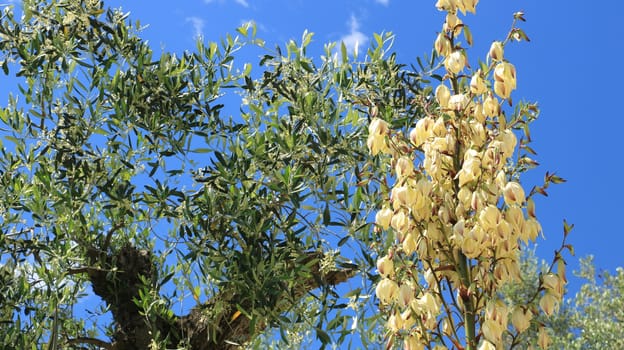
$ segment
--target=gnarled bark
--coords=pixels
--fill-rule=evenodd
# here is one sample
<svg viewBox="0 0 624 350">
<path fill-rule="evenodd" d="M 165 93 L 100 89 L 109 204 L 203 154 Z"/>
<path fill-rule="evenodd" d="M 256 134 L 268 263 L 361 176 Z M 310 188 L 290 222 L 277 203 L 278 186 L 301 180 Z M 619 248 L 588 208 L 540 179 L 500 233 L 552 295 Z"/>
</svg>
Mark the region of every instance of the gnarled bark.
<svg viewBox="0 0 624 350">
<path fill-rule="evenodd" d="M 176 346 L 185 342 L 192 350 L 227 350 L 234 349 L 250 340 L 256 334 L 250 328 L 250 319 L 236 311 L 238 306 L 244 309 L 251 306 L 248 300 L 237 294 L 227 295 L 227 302 L 231 307 L 219 308 L 225 310 L 220 314 L 208 313 L 216 300 L 210 300 L 205 304 L 191 310 L 187 315 L 174 317 L 173 321 L 162 319 L 148 321 L 135 301 L 139 299 L 139 290 L 144 289 L 144 281 L 151 281 L 155 268 L 150 252 L 128 245 L 113 254 L 99 254 L 92 251 L 90 255 L 93 261 L 99 260 L 100 265 L 105 265 L 107 269 L 86 269 L 94 291 L 98 295 L 108 304 L 116 324 L 112 343 L 109 349 L 122 350 L 147 349 L 154 336 L 154 332 L 158 332 L 163 340 L 167 336 L 170 346 Z M 320 271 L 320 260 L 324 255 L 319 252 L 307 252 L 297 263 L 310 266 L 309 277 L 301 280 L 295 285 L 294 292 L 275 306 L 277 314 L 285 312 L 298 300 L 311 291 L 323 285 L 334 286 L 347 280 L 354 275 L 354 269 L 340 269 L 325 273 Z M 266 325 L 262 324 L 256 326 L 256 331 L 262 330 Z"/>
</svg>

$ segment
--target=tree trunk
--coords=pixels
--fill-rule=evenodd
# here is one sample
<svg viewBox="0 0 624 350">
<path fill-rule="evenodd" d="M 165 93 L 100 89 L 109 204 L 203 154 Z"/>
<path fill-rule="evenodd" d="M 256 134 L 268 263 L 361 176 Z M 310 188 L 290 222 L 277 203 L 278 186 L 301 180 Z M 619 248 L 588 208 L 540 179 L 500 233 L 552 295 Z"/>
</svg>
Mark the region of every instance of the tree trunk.
<svg viewBox="0 0 624 350">
<path fill-rule="evenodd" d="M 91 263 L 106 267 L 101 269 L 91 268 L 86 270 L 93 287 L 93 291 L 105 301 L 111 310 L 115 323 L 115 331 L 109 349 L 121 350 L 148 349 L 157 332 L 162 340 L 167 338 L 170 346 L 185 344 L 192 350 L 224 350 L 235 349 L 252 339 L 257 332 L 262 330 L 266 325 L 258 325 L 256 331 L 250 329 L 250 318 L 231 310 L 237 310 L 236 305 L 245 308 L 252 305 L 241 305 L 241 297 L 235 294 L 226 296 L 231 307 L 219 308 L 227 311 L 219 315 L 206 316 L 206 310 L 210 310 L 214 301 L 210 300 L 205 304 L 194 308 L 185 316 L 175 316 L 173 320 L 161 319 L 148 321 L 135 301 L 139 299 L 139 290 L 150 290 L 151 286 L 145 286 L 144 282 L 152 281 L 155 268 L 150 252 L 126 245 L 114 254 L 106 254 L 90 251 Z M 302 280 L 295 286 L 294 301 L 276 304 L 277 314 L 285 312 L 298 300 L 311 291 L 323 285 L 334 286 L 347 280 L 354 275 L 354 269 L 342 269 L 322 274 L 320 270 L 320 259 L 324 255 L 319 252 L 306 252 L 304 258 L 297 263 L 307 264 L 315 260 L 310 269 L 310 277 Z M 285 297 L 281 300 L 289 300 L 284 290 Z"/>
</svg>

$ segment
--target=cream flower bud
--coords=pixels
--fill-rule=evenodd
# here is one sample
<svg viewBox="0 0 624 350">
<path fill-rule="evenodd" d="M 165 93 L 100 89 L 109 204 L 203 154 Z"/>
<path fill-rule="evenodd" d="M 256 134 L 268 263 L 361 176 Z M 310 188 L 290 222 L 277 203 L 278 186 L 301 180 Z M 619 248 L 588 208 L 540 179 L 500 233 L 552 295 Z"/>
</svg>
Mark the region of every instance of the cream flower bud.
<svg viewBox="0 0 624 350">
<path fill-rule="evenodd" d="M 505 219 L 510 225 L 515 235 L 521 236 L 525 220 L 522 210 L 519 206 L 512 206 L 507 208 L 505 212 Z"/>
<path fill-rule="evenodd" d="M 460 111 L 464 109 L 468 103 L 468 99 L 466 95 L 464 94 L 456 94 L 451 96 L 448 103 L 448 107 L 456 111 Z"/>
<path fill-rule="evenodd" d="M 405 233 L 409 227 L 409 219 L 408 217 L 403 210 L 401 210 L 392 217 L 391 223 L 391 227 L 395 230 L 400 233 Z"/>
<path fill-rule="evenodd" d="M 412 310 L 408 307 L 407 309 L 400 314 L 403 324 L 403 328 L 404 330 L 408 330 L 412 328 L 416 322 L 416 317 L 412 314 Z"/>
<path fill-rule="evenodd" d="M 446 16 L 446 19 L 444 24 L 443 25 L 443 31 L 446 32 L 454 32 L 452 33 L 455 37 L 456 36 L 460 34 L 462 30 L 462 26 L 460 26 L 464 23 L 457 16 L 454 12 L 448 12 Z M 454 0 L 457 1 L 459 0 Z"/>
<path fill-rule="evenodd" d="M 402 249 L 405 254 L 408 255 L 412 254 L 416 249 L 417 247 L 417 243 L 414 237 L 411 233 L 408 233 L 403 240 L 402 245 Z"/>
<path fill-rule="evenodd" d="M 501 163 L 500 141 L 492 141 L 487 147 L 483 154 L 482 161 L 482 165 L 483 169 L 494 171 L 501 168 L 502 162 Z M 496 184 L 491 184 L 491 186 L 496 192 L 497 195 L 499 190 L 500 190 Z"/>
<path fill-rule="evenodd" d="M 386 278 L 383 278 L 379 283 L 376 288 L 376 295 L 379 300 L 384 304 L 388 304 L 397 299 L 398 293 L 399 288 L 396 282 Z"/>
<path fill-rule="evenodd" d="M 466 207 L 470 207 L 471 201 L 472 192 L 466 187 L 461 187 L 458 193 L 457 192 L 457 197 L 461 204 L 465 206 Z"/>
<path fill-rule="evenodd" d="M 399 287 L 398 298 L 399 304 L 401 307 L 405 307 L 409 305 L 414 298 L 414 292 L 410 285 L 406 283 L 404 283 Z"/>
<path fill-rule="evenodd" d="M 441 116 L 436 119 L 436 120 L 433 125 L 432 130 L 432 134 L 437 137 L 445 137 L 447 133 L 447 130 L 444 119 L 442 116 Z"/>
<path fill-rule="evenodd" d="M 382 135 L 383 135 L 387 134 L 389 130 L 389 126 L 387 122 L 383 120 L 378 118 L 374 118 L 371 122 L 369 126 L 369 134 Z"/>
<path fill-rule="evenodd" d="M 443 83 L 436 88 L 435 92 L 435 96 L 438 103 L 442 108 L 447 108 L 449 101 L 451 96 L 450 91 Z"/>
<path fill-rule="evenodd" d="M 388 329 L 392 331 L 393 332 L 397 332 L 403 329 L 403 321 L 401 317 L 395 313 L 388 318 L 387 325 Z"/>
<path fill-rule="evenodd" d="M 504 199 L 506 204 L 510 206 L 514 204 L 521 205 L 525 200 L 525 193 L 522 187 L 519 183 L 513 181 L 509 181 L 505 186 L 503 190 Z"/>
<path fill-rule="evenodd" d="M 462 6 L 464 10 L 464 11 L 469 12 L 475 14 L 476 12 L 476 7 L 479 1 L 480 0 L 461 0 Z"/>
<path fill-rule="evenodd" d="M 508 86 L 507 86 L 502 82 L 498 81 L 494 81 L 494 92 L 500 97 L 504 99 L 508 99 L 510 96 L 512 89 Z"/>
<path fill-rule="evenodd" d="M 456 10 L 457 4 L 457 0 L 438 0 L 435 5 L 436 8 L 441 11 L 453 12 Z"/>
<path fill-rule="evenodd" d="M 388 277 L 393 275 L 394 273 L 394 265 L 392 259 L 391 259 L 387 256 L 383 256 L 382 258 L 378 259 L 376 264 L 378 272 L 379 272 L 382 277 L 388 278 Z"/>
<path fill-rule="evenodd" d="M 450 337 L 453 332 L 453 329 L 450 322 L 449 323 L 448 319 L 444 319 L 443 321 L 442 328 L 444 334 Z"/>
<path fill-rule="evenodd" d="M 457 50 L 453 52 L 445 59 L 444 64 L 447 71 L 456 74 L 463 70 L 466 65 L 466 58 L 461 50 Z"/>
<path fill-rule="evenodd" d="M 494 61 L 501 61 L 503 58 L 504 51 L 503 47 L 502 42 L 498 41 L 494 41 L 491 46 L 488 54 L 490 58 Z"/>
<path fill-rule="evenodd" d="M 424 344 L 420 341 L 420 337 L 415 333 L 413 333 L 404 338 L 404 349 L 407 350 L 424 350 Z"/>
<path fill-rule="evenodd" d="M 501 62 L 496 65 L 494 72 L 494 80 L 504 82 L 514 88 L 516 87 L 516 72 L 515 68 L 512 63 L 506 62 Z"/>
<path fill-rule="evenodd" d="M 367 139 L 367 146 L 373 156 L 378 154 L 380 152 L 385 152 L 388 148 L 386 144 L 385 138 L 382 136 L 374 135 L 370 134 Z"/>
<path fill-rule="evenodd" d="M 490 95 L 488 95 L 485 99 L 483 103 L 483 112 L 486 116 L 491 117 L 493 117 L 498 116 L 500 109 L 499 103 L 497 99 L 494 97 Z"/>
<path fill-rule="evenodd" d="M 474 94 L 482 94 L 486 92 L 487 90 L 484 79 L 481 75 L 482 73 L 480 69 L 472 76 L 470 83 L 470 91 Z"/>
<path fill-rule="evenodd" d="M 439 33 L 434 43 L 434 47 L 436 51 L 439 55 L 444 57 L 447 56 L 451 53 L 451 42 L 448 38 L 444 33 Z"/>
<path fill-rule="evenodd" d="M 521 307 L 516 305 L 512 313 L 511 319 L 512 323 L 516 330 L 520 333 L 524 332 L 530 326 L 530 322 L 533 317 L 533 315 L 530 309 Z"/>
<path fill-rule="evenodd" d="M 435 223 L 430 221 L 427 226 L 427 229 L 424 234 L 429 240 L 433 241 L 437 241 L 441 239 L 443 235 L 443 234 L 440 229 L 439 229 Z"/>
<path fill-rule="evenodd" d="M 374 118 L 371 122 L 369 126 L 369 135 L 367 141 L 367 145 L 372 155 L 376 155 L 380 152 L 388 152 L 388 147 L 386 143 L 385 136 L 389 131 L 389 127 L 388 123 L 383 120 L 378 118 Z"/>
<path fill-rule="evenodd" d="M 453 231 L 454 235 L 458 240 L 462 240 L 465 232 L 465 221 L 462 219 L 461 219 L 454 225 L 453 226 Z"/>
<path fill-rule="evenodd" d="M 499 190 L 503 190 L 507 184 L 507 175 L 504 170 L 500 170 L 496 173 L 494 181 Z"/>
<path fill-rule="evenodd" d="M 470 207 L 476 212 L 481 211 L 479 210 L 483 209 L 485 199 L 481 193 L 477 191 L 476 191 L 472 193 Z"/>
<path fill-rule="evenodd" d="M 393 215 L 393 211 L 389 208 L 383 208 L 377 212 L 375 219 L 375 223 L 383 229 L 386 230 L 390 227 L 390 223 Z"/>
<path fill-rule="evenodd" d="M 560 277 L 553 273 L 549 273 L 543 276 L 543 287 L 550 293 L 551 293 L 558 298 L 562 297 L 564 291 L 563 284 Z"/>
<path fill-rule="evenodd" d="M 501 62 L 495 67 L 494 74 L 494 80 L 495 78 L 494 89 L 495 93 L 502 98 L 505 99 L 509 98 L 510 94 L 516 87 L 516 74 L 515 67 L 511 64 L 507 62 Z"/>
<path fill-rule="evenodd" d="M 496 349 L 495 345 L 490 342 L 486 340 L 483 340 L 480 345 L 479 344 L 478 350 L 496 350 Z"/>
<path fill-rule="evenodd" d="M 522 233 L 520 237 L 522 240 L 526 242 L 530 240 L 531 241 L 535 241 L 539 233 L 542 229 L 541 226 L 537 220 L 533 218 L 528 218 L 524 223 Z"/>
<path fill-rule="evenodd" d="M 554 295 L 550 293 L 545 293 L 542 297 L 539 302 L 539 306 L 547 316 L 551 316 L 553 314 L 558 310 L 559 304 L 559 299 Z"/>
<path fill-rule="evenodd" d="M 485 143 L 486 137 L 486 132 L 484 127 L 482 123 L 476 120 L 470 120 L 469 123 L 471 135 L 471 141 L 472 145 L 473 145 L 480 148 Z"/>
<path fill-rule="evenodd" d="M 465 255 L 469 258 L 473 258 L 472 259 L 476 258 L 482 253 L 481 244 L 475 240 L 473 236 L 467 236 L 462 240 L 461 245 L 461 249 L 464 254 Z"/>
<path fill-rule="evenodd" d="M 477 225 L 471 229 L 469 233 L 469 236 L 473 238 L 476 242 L 481 243 L 482 243 L 486 240 L 487 236 L 485 232 L 482 227 L 481 227 Z"/>
<path fill-rule="evenodd" d="M 436 299 L 431 293 L 427 292 L 419 298 L 416 301 L 422 311 L 436 315 L 439 313 L 439 307 L 440 307 Z"/>
<path fill-rule="evenodd" d="M 549 348 L 551 341 L 550 337 L 545 327 L 541 327 L 539 328 L 538 337 L 538 345 L 541 349 L 545 350 Z"/>
<path fill-rule="evenodd" d="M 405 185 L 403 186 L 393 187 L 391 194 L 393 203 L 396 210 L 402 206 L 410 207 L 418 200 L 419 192 L 410 186 Z"/>
<path fill-rule="evenodd" d="M 500 343 L 504 329 L 502 327 L 499 323 L 491 319 L 486 319 L 482 326 L 482 330 L 483 334 L 487 340 L 493 343 Z"/>
<path fill-rule="evenodd" d="M 436 285 L 436 277 L 432 270 L 431 269 L 427 269 L 424 274 L 425 281 L 426 281 L 429 287 L 430 288 L 431 288 Z"/>
<path fill-rule="evenodd" d="M 507 323 L 507 315 L 509 310 L 504 302 L 500 299 L 491 299 L 488 303 L 485 310 L 486 314 L 486 318 L 494 320 L 500 324 L 506 329 Z"/>
<path fill-rule="evenodd" d="M 484 112 L 483 104 L 479 103 L 477 103 L 474 107 L 473 114 L 473 118 L 475 118 L 475 120 L 482 124 L 486 121 L 486 116 Z"/>
<path fill-rule="evenodd" d="M 501 220 L 497 226 L 496 229 L 496 233 L 500 238 L 504 240 L 507 239 L 511 236 L 512 231 L 512 227 L 506 221 L 502 220 Z"/>
<path fill-rule="evenodd" d="M 417 147 L 421 146 L 426 140 L 432 136 L 434 121 L 431 117 L 426 117 L 421 119 L 417 122 L 415 127 L 410 133 L 410 141 Z"/>
<path fill-rule="evenodd" d="M 515 150 L 516 145 L 517 143 L 517 139 L 513 131 L 507 129 L 502 132 L 500 137 L 502 142 L 503 142 L 503 146 L 502 150 L 505 157 L 508 158 L 512 156 Z"/>
<path fill-rule="evenodd" d="M 485 231 L 491 232 L 495 231 L 498 225 L 501 220 L 501 214 L 499 210 L 495 205 L 489 205 L 480 212 L 479 217 L 479 222 L 482 227 Z"/>
<path fill-rule="evenodd" d="M 395 170 L 397 178 L 410 177 L 413 173 L 414 167 L 413 162 L 410 158 L 406 156 L 403 156 L 399 158 L 395 167 Z"/>
<path fill-rule="evenodd" d="M 439 208 L 438 212 L 438 216 L 441 222 L 445 224 L 448 224 L 450 221 L 450 214 L 448 208 L 444 206 L 443 206 Z"/>
<path fill-rule="evenodd" d="M 468 149 L 464 155 L 464 161 L 462 165 L 462 168 L 458 174 L 459 182 L 460 187 L 467 183 L 471 182 L 477 179 L 481 174 L 481 163 L 480 156 L 479 152 L 473 149 Z"/>
<path fill-rule="evenodd" d="M 447 141 L 452 141 L 452 140 L 448 138 L 448 134 L 443 137 L 434 137 L 430 145 L 432 150 L 435 150 L 441 152 L 450 152 L 452 144 Z"/>
</svg>

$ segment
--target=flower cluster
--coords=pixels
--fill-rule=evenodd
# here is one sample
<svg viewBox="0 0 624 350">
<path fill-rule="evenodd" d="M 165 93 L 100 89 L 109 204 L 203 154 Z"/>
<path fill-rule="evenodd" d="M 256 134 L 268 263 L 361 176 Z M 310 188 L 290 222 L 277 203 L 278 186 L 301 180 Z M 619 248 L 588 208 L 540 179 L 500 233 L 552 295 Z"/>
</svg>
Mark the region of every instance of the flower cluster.
<svg viewBox="0 0 624 350">
<path fill-rule="evenodd" d="M 483 65 L 469 73 L 467 50 L 458 40 L 467 27 L 457 15 L 475 11 L 478 0 L 438 0 L 436 7 L 447 14 L 441 31 L 433 45 L 445 72 L 442 82 L 435 89 L 435 107 L 429 107 L 403 141 L 401 132 L 394 134 L 389 123 L 377 117 L 373 118 L 369 128 L 368 146 L 372 154 L 386 154 L 385 159 L 390 162 L 394 181 L 383 207 L 376 215 L 376 225 L 379 230 L 392 230 L 397 238 L 386 254 L 377 260 L 377 269 L 381 278 L 375 289 L 381 308 L 387 316 L 387 328 L 392 339 L 403 339 L 405 349 L 423 349 L 432 343 L 443 344 L 442 338 L 457 344 L 464 342 L 469 349 L 493 349 L 502 347 L 506 334 L 518 334 L 527 330 L 538 310 L 530 307 L 510 307 L 497 297 L 500 286 L 520 279 L 518 253 L 523 245 L 535 241 L 541 231 L 531 193 L 527 195 L 519 180 L 519 167 L 514 158 L 524 141 L 519 140 L 515 130 L 528 125 L 528 117 L 518 114 L 509 119 L 503 113 L 503 102 L 512 103 L 511 96 L 517 85 L 516 68 L 504 57 L 504 48 L 510 39 L 517 38 L 519 29 L 514 28 L 506 40 L 493 42 Z M 563 270 L 542 276 L 539 306 L 544 314 L 551 315 L 556 311 L 562 297 L 565 276 Z M 545 349 L 548 345 L 548 333 L 541 329 L 538 345 Z M 517 13 L 513 18 L 522 19 L 522 13 Z"/>
</svg>

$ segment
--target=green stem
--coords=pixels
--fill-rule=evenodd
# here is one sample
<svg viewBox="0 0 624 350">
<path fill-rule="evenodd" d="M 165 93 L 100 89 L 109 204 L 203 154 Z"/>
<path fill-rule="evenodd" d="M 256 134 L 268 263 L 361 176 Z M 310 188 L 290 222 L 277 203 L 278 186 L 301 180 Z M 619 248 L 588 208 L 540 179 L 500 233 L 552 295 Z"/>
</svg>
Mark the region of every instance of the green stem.
<svg viewBox="0 0 624 350">
<path fill-rule="evenodd" d="M 466 350 L 476 350 L 476 336 L 475 307 L 469 293 L 469 289 L 471 282 L 469 260 L 458 247 L 457 254 L 456 264 L 458 268 L 461 281 L 460 290 L 460 297 L 464 305 L 464 309 L 463 316 L 465 329 L 466 343 Z M 461 168 L 461 147 L 460 143 L 461 137 L 461 127 L 456 127 L 456 143 L 453 157 L 455 173 L 459 172 Z M 455 93 L 459 93 L 459 85 L 456 78 L 451 78 L 452 85 Z M 459 193 L 459 180 L 455 178 L 454 183 L 455 193 Z M 458 119 L 462 118 L 462 115 L 457 115 Z"/>
<path fill-rule="evenodd" d="M 476 350 L 476 329 L 474 305 L 468 291 L 470 284 L 470 280 L 469 273 L 470 269 L 467 257 L 461 252 L 459 252 L 458 267 L 462 284 L 461 288 L 466 290 L 460 290 L 460 296 L 462 299 L 464 306 L 464 311 L 463 315 L 465 327 L 466 343 L 466 350 Z"/>
</svg>

